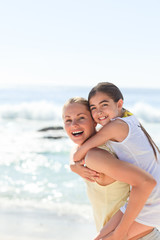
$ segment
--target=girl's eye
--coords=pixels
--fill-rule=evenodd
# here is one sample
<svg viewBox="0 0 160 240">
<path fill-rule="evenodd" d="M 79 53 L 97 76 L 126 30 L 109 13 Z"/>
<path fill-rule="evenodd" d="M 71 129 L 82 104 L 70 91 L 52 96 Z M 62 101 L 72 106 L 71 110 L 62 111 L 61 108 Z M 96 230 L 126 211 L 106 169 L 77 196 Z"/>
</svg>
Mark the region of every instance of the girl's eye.
<svg viewBox="0 0 160 240">
<path fill-rule="evenodd" d="M 105 103 L 101 105 L 103 106 L 101 107 L 104 107 L 109 106 L 107 105 L 109 104 Z"/>
<path fill-rule="evenodd" d="M 91 111 L 95 110 L 97 108 L 95 107 L 91 107 L 90 110 Z"/>
</svg>

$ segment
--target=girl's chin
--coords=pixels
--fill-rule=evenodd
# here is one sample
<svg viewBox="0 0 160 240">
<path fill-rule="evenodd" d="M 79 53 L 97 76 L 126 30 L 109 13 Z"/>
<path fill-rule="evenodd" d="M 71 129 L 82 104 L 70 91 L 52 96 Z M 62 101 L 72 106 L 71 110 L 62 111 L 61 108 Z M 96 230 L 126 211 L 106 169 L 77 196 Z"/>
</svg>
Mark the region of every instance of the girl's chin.
<svg viewBox="0 0 160 240">
<path fill-rule="evenodd" d="M 98 123 L 102 126 L 106 125 L 108 123 L 103 122 L 102 124 L 102 122 Z"/>
<path fill-rule="evenodd" d="M 110 122 L 108 121 L 104 121 L 106 120 L 102 121 L 99 123 L 101 126 L 107 125 L 106 124 Z"/>
</svg>

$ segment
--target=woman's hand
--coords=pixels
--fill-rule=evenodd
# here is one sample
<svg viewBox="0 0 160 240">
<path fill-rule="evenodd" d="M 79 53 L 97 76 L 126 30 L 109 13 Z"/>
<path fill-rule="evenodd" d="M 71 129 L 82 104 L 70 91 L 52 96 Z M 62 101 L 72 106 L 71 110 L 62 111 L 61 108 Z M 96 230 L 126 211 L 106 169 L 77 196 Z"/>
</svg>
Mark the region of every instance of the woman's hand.
<svg viewBox="0 0 160 240">
<path fill-rule="evenodd" d="M 124 227 L 123 229 L 120 225 L 120 223 L 123 217 L 123 213 L 119 210 L 119 211 L 112 216 L 112 217 L 100 231 L 98 234 L 94 239 L 95 240 L 128 240 L 128 232 L 126 228 Z"/>
<path fill-rule="evenodd" d="M 71 170 L 79 175 L 83 178 L 91 182 L 95 182 L 98 177 L 99 179 L 100 174 L 97 172 L 88 168 L 89 167 L 84 166 L 84 160 L 82 160 L 77 162 L 73 165 L 70 165 Z"/>
<path fill-rule="evenodd" d="M 119 232 L 115 230 L 110 233 L 102 237 L 100 233 L 96 238 L 93 239 L 96 240 L 128 240 L 127 234 L 123 232 L 124 233 L 119 233 Z"/>
</svg>

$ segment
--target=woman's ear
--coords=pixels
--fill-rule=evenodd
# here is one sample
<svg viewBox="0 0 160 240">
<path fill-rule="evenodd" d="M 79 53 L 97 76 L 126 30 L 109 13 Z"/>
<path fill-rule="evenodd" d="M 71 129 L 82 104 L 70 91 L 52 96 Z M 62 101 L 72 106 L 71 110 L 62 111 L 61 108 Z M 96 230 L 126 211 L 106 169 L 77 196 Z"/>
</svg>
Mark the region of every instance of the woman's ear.
<svg viewBox="0 0 160 240">
<path fill-rule="evenodd" d="M 119 99 L 117 103 L 118 108 L 121 109 L 122 109 L 123 105 L 123 100 L 121 99 Z"/>
</svg>

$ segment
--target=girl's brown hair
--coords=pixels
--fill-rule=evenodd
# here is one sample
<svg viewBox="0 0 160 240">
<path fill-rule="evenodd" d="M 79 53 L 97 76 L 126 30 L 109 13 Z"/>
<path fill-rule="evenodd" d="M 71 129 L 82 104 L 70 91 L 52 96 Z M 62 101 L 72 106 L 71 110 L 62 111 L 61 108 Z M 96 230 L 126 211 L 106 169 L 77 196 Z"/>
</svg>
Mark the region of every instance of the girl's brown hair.
<svg viewBox="0 0 160 240">
<path fill-rule="evenodd" d="M 93 87 L 89 93 L 88 98 L 88 103 L 92 97 L 98 92 L 102 92 L 106 94 L 112 99 L 115 101 L 113 102 L 118 102 L 120 98 L 121 99 L 124 99 L 122 94 L 118 87 L 115 85 L 111 83 L 107 82 L 102 82 L 98 83 L 95 87 Z"/>
<path fill-rule="evenodd" d="M 118 102 L 119 98 L 120 99 L 124 100 L 123 96 L 119 88 L 115 85 L 109 82 L 100 82 L 94 87 L 93 87 L 89 93 L 88 98 L 88 103 L 92 97 L 96 95 L 97 92 L 101 92 L 107 94 L 114 102 Z M 154 153 L 156 159 L 157 161 L 157 155 L 156 148 L 159 153 L 160 153 L 160 151 L 158 147 L 155 143 L 151 137 L 142 125 L 140 123 L 140 126 L 142 130 L 146 136 L 149 142 L 150 143 Z"/>
</svg>

